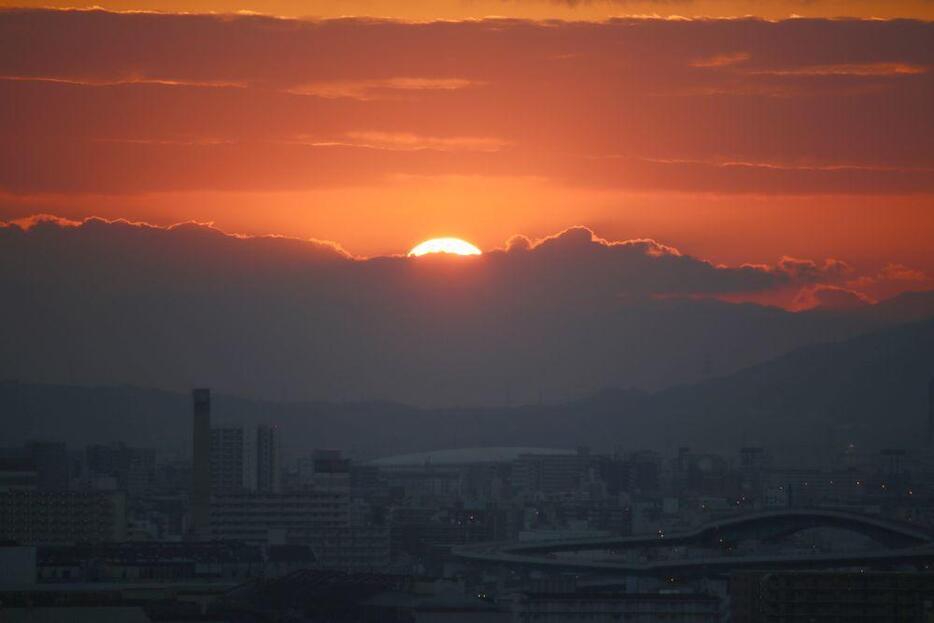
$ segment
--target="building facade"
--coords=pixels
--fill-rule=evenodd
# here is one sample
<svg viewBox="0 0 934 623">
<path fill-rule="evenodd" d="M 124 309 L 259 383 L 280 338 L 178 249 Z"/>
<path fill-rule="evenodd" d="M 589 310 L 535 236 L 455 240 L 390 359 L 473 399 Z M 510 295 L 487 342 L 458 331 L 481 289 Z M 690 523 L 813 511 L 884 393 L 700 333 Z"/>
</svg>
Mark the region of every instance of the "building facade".
<svg viewBox="0 0 934 623">
<path fill-rule="evenodd" d="M 281 460 L 279 430 L 274 426 L 258 426 L 256 433 L 256 465 L 257 469 L 256 490 L 262 492 L 279 493 L 281 489 Z"/>
<path fill-rule="evenodd" d="M 920 623 L 934 620 L 934 573 L 805 571 L 783 571 L 779 572 L 749 572 L 732 574 L 729 584 L 731 619 L 734 623 L 790 623 L 816 621 L 873 621 L 878 623 L 915 621 Z"/>
<path fill-rule="evenodd" d="M 211 432 L 210 419 L 211 409 L 210 390 L 205 388 L 193 390 L 193 432 L 192 439 L 193 447 L 191 510 L 191 532 L 196 538 L 207 533 L 210 527 L 211 467 Z"/>
<path fill-rule="evenodd" d="M 126 539 L 126 495 L 123 491 L 53 492 L 18 490 L 10 490 L 0 493 L 0 541 L 8 541 L 26 545 L 65 544 L 84 542 L 92 543 L 120 541 Z"/>
</svg>

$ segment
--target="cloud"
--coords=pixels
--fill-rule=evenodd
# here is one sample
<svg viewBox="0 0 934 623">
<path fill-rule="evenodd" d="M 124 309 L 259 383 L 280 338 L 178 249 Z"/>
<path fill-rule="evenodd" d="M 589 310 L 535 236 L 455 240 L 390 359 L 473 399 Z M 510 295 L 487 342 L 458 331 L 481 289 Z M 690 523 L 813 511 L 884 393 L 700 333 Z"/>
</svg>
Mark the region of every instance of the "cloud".
<svg viewBox="0 0 934 623">
<path fill-rule="evenodd" d="M 820 284 L 820 285 L 806 287 L 800 291 L 794 302 L 794 308 L 799 309 L 841 310 L 858 308 L 876 303 L 871 297 L 855 290 L 833 285 Z"/>
<path fill-rule="evenodd" d="M 393 151 L 416 151 L 420 150 L 497 152 L 510 144 L 505 141 L 490 137 L 452 136 L 443 137 L 418 135 L 410 133 L 395 133 L 360 131 L 354 131 L 333 139 L 306 137 L 297 137 L 289 142 L 317 147 L 352 147 Z"/>
<path fill-rule="evenodd" d="M 181 389 L 202 383 L 240 394 L 294 398 L 383 398 L 427 404 L 489 404 L 501 401 L 506 385 L 516 400 L 536 399 L 541 391 L 554 401 L 612 385 L 651 388 L 699 379 L 706 354 L 716 353 L 718 369 L 724 372 L 765 359 L 797 345 L 859 329 L 858 318 L 821 321 L 778 309 L 727 303 L 718 299 L 805 288 L 793 303 L 801 307 L 850 308 L 862 295 L 813 281 L 843 272 L 839 263 L 784 258 L 774 266 L 719 266 L 652 239 L 607 240 L 580 226 L 538 240 L 514 236 L 505 247 L 473 257 L 352 257 L 332 243 L 279 237 L 231 236 L 206 223 L 183 223 L 170 227 L 95 218 L 79 221 L 43 216 L 0 225 L 0 285 L 6 297 L 0 311 L 0 378 L 69 383 L 124 383 Z"/>
<path fill-rule="evenodd" d="M 750 71 L 750 74 L 785 76 L 844 76 L 867 77 L 894 76 L 903 76 L 923 74 L 930 70 L 927 66 L 898 63 L 876 62 L 878 63 L 819 65 L 804 66 L 792 68 L 779 68 Z"/>
<path fill-rule="evenodd" d="M 704 68 L 716 68 L 732 66 L 749 60 L 751 56 L 748 52 L 734 52 L 714 55 L 709 57 L 697 59 L 690 63 L 691 67 Z"/>
<path fill-rule="evenodd" d="M 69 219 L 47 214 L 39 214 L 7 222 L 0 221 L 0 244 L 16 245 L 2 248 L 9 258 L 19 253 L 40 253 L 43 246 L 70 239 L 77 247 L 92 247 L 97 241 L 104 247 L 116 247 L 116 253 L 125 254 L 129 249 L 120 245 L 121 240 L 139 242 L 144 249 L 158 239 L 184 247 L 194 238 L 208 239 L 223 245 L 247 246 L 262 250 L 269 256 L 262 259 L 276 261 L 282 259 L 277 252 L 289 255 L 298 251 L 303 261 L 312 264 L 322 261 L 354 260 L 353 256 L 335 242 L 312 239 L 305 240 L 280 236 L 246 236 L 222 232 L 211 223 L 188 221 L 164 227 L 137 221 L 91 217 L 80 220 Z M 158 253 L 166 252 L 163 247 Z"/>
<path fill-rule="evenodd" d="M 845 282 L 846 287 L 869 293 L 878 298 L 887 298 L 903 292 L 931 290 L 934 285 L 934 280 L 922 270 L 906 266 L 902 264 L 889 262 L 877 271 L 869 274 L 857 275 Z"/>
<path fill-rule="evenodd" d="M 556 299 L 569 298 L 583 293 L 600 294 L 610 301 L 620 296 L 699 295 L 756 291 L 783 285 L 788 281 L 807 283 L 835 271 L 840 262 L 830 259 L 821 268 L 813 261 L 782 258 L 777 266 L 745 266 L 734 268 L 719 266 L 681 253 L 675 248 L 650 239 L 609 241 L 595 235 L 589 228 L 579 226 L 533 241 L 521 235 L 510 238 L 504 250 L 489 250 L 480 261 L 491 285 L 520 294 L 526 287 L 538 291 L 543 283 L 548 283 Z M 314 265 L 323 260 L 338 261 L 349 281 L 368 272 L 367 265 L 380 265 L 386 258 L 354 259 L 336 243 L 271 236 L 246 236 L 226 234 L 209 223 L 187 222 L 165 227 L 139 222 L 90 218 L 79 221 L 48 215 L 38 215 L 0 224 L 0 232 L 6 232 L 9 240 L 22 240 L 30 249 L 19 247 L 18 251 L 35 253 L 52 239 L 59 241 L 70 239 L 80 246 L 94 239 L 104 244 L 135 240 L 144 246 L 151 240 L 159 238 L 183 245 L 193 237 L 213 240 L 217 255 L 244 261 L 251 256 L 245 253 L 243 245 L 262 245 L 265 250 L 264 261 L 273 262 L 279 259 L 277 253 L 299 251 L 294 259 Z M 402 264 L 387 264 L 397 270 L 391 278 L 404 280 L 411 277 Z M 121 263 L 136 261 L 134 257 L 126 257 Z"/>
<path fill-rule="evenodd" d="M 794 258 L 785 256 L 779 260 L 774 270 L 780 274 L 784 274 L 793 282 L 839 281 L 854 272 L 852 267 L 844 261 L 837 259 L 830 258 L 819 264 L 813 260 Z"/>
<path fill-rule="evenodd" d="M 106 87 L 136 85 L 150 85 L 170 87 L 232 88 L 246 88 L 247 84 L 243 82 L 208 81 L 182 80 L 162 78 L 129 77 L 102 79 L 74 77 L 70 78 L 47 76 L 24 76 L 0 75 L 0 81 L 45 83 L 92 87 Z"/>
<path fill-rule="evenodd" d="M 922 271 L 899 264 L 895 263 L 889 263 L 879 272 L 879 277 L 888 280 L 903 281 L 920 282 L 929 281 L 929 277 Z"/>
<path fill-rule="evenodd" d="M 302 95 L 312 95 L 325 98 L 348 98 L 360 100 L 386 99 L 398 97 L 402 94 L 423 91 L 452 91 L 467 88 L 479 84 L 469 80 L 454 78 L 395 77 L 391 78 L 359 80 L 338 80 L 327 82 L 310 83 L 286 88 L 287 93 Z"/>
<path fill-rule="evenodd" d="M 26 232 L 38 227 L 49 227 L 61 229 L 71 227 L 79 227 L 85 222 L 56 216 L 48 214 L 37 214 L 27 217 L 13 220 L 9 222 L 0 221 L 0 229 L 15 230 Z"/>
</svg>

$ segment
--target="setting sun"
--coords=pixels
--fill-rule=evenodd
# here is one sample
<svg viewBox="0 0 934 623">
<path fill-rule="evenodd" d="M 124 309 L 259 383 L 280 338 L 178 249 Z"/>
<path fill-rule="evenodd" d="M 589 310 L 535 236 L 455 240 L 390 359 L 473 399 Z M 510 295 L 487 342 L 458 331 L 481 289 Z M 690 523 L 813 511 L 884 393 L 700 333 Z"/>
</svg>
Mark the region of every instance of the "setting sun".
<svg viewBox="0 0 934 623">
<path fill-rule="evenodd" d="M 444 237 L 427 240 L 421 243 L 411 249 L 408 255 L 417 257 L 428 254 L 443 253 L 457 255 L 481 255 L 480 249 L 468 242 L 461 239 L 450 237 Z"/>
</svg>

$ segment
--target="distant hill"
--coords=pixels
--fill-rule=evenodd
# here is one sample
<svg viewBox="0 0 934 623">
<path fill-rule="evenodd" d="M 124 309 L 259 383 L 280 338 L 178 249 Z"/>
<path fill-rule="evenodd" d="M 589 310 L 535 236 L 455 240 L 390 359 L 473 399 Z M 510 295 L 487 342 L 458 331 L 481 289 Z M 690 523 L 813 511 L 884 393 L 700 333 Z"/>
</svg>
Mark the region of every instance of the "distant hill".
<svg viewBox="0 0 934 623">
<path fill-rule="evenodd" d="M 749 368 L 729 376 L 690 386 L 677 387 L 654 395 L 652 403 L 653 413 L 670 427 L 687 432 L 689 437 L 708 439 L 711 445 L 718 445 L 716 435 L 741 436 L 751 443 L 800 444 L 804 438 L 820 443 L 831 435 L 849 437 L 855 442 L 875 447 L 894 446 L 915 447 L 921 444 L 926 433 L 928 401 L 927 386 L 934 373 L 934 318 L 924 321 L 843 341 L 808 346 L 766 363 Z"/>
<path fill-rule="evenodd" d="M 610 389 L 582 400 L 556 405 L 534 405 L 486 409 L 422 409 L 391 403 L 273 403 L 220 395 L 214 398 L 214 423 L 223 424 L 277 423 L 285 433 L 286 448 L 291 454 L 317 447 L 341 448 L 360 458 L 454 448 L 493 446 L 573 447 L 584 443 L 598 450 L 650 448 L 669 449 L 685 444 L 698 449 L 731 450 L 744 443 L 770 446 L 817 445 L 845 439 L 873 448 L 891 446 L 914 447 L 922 443 L 926 429 L 927 383 L 934 374 L 934 318 L 850 339 L 801 348 L 769 362 L 727 376 L 654 393 Z M 80 387 L 8 383 L 0 383 L 0 411 L 4 424 L 0 444 L 16 444 L 31 438 L 62 439 L 73 445 L 120 440 L 133 444 L 188 450 L 190 435 L 190 398 L 184 394 L 128 387 Z"/>
</svg>

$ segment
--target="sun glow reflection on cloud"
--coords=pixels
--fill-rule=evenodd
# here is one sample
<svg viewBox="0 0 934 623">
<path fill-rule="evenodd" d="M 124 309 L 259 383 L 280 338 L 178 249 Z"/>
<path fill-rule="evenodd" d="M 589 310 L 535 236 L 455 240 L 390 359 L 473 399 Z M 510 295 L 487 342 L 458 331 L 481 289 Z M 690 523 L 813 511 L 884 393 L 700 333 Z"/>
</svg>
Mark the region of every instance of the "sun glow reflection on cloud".
<svg viewBox="0 0 934 623">
<path fill-rule="evenodd" d="M 481 255 L 480 249 L 468 242 L 458 238 L 448 237 L 443 237 L 427 240 L 417 245 L 408 252 L 409 257 L 417 257 L 428 254 L 441 253 L 457 255 Z"/>
</svg>

